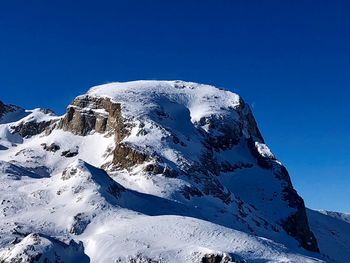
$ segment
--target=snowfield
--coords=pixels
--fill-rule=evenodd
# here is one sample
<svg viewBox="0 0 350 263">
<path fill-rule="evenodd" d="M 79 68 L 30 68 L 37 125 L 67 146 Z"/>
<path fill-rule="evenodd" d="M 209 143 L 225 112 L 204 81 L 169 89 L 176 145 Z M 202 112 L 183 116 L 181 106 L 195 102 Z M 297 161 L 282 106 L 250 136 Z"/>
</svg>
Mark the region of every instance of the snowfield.
<svg viewBox="0 0 350 263">
<path fill-rule="evenodd" d="M 249 108 L 237 94 L 208 85 L 179 81 L 135 81 L 123 83 L 112 83 L 91 88 L 87 93 L 79 96 L 68 106 L 66 115 L 56 117 L 51 111 L 39 109 L 29 110 L 13 107 L 0 118 L 0 262 L 196 262 L 331 262 L 346 263 L 350 257 L 350 225 L 348 215 L 307 210 L 307 222 L 302 200 L 293 189 L 288 173 L 262 139 Z M 316 243 L 309 231 L 309 225 L 316 238 L 320 253 L 309 248 Z M 300 224 L 301 230 L 293 225 Z"/>
<path fill-rule="evenodd" d="M 303 255 L 284 246 L 267 239 L 258 237 L 190 216 L 170 215 L 160 215 L 167 205 L 173 205 L 174 214 L 179 213 L 191 213 L 185 209 L 173 204 L 158 200 L 132 192 L 127 192 L 100 169 L 95 168 L 81 161 L 77 160 L 67 167 L 65 175 L 58 174 L 48 178 L 35 178 L 25 175 L 20 179 L 9 178 L 5 183 L 2 177 L 1 192 L 7 193 L 1 197 L 5 202 L 10 201 L 12 210 L 5 210 L 1 222 L 1 245 L 5 246 L 1 257 L 8 260 L 24 252 L 19 252 L 32 241 L 29 235 L 13 248 L 6 248 L 6 244 L 15 241 L 18 235 L 24 236 L 28 233 L 39 232 L 44 236 L 54 236 L 58 242 L 72 243 L 72 236 L 77 245 L 80 240 L 84 246 L 84 254 L 78 251 L 74 255 L 70 256 L 71 250 L 77 250 L 78 245 L 57 248 L 47 244 L 48 240 L 41 241 L 39 249 L 32 252 L 40 253 L 44 246 L 50 246 L 50 250 L 63 254 L 67 262 L 76 262 L 69 257 L 80 257 L 86 260 L 86 255 L 94 262 L 128 262 L 132 259 L 145 260 L 157 260 L 161 262 L 201 262 L 202 255 L 214 253 L 222 255 L 227 255 L 238 260 L 244 259 L 249 262 L 324 262 L 321 260 Z M 80 222 L 76 222 L 76 215 L 80 215 Z M 46 256 L 54 262 L 53 256 Z M 155 207 L 142 208 L 146 205 Z"/>
</svg>

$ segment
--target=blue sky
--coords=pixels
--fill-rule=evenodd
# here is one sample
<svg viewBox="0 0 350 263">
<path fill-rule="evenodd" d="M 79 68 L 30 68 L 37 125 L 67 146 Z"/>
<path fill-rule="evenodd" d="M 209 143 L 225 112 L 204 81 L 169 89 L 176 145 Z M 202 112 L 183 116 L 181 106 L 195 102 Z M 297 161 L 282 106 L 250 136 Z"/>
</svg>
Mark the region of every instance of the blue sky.
<svg viewBox="0 0 350 263">
<path fill-rule="evenodd" d="M 58 113 L 63 113 L 66 106 L 76 95 L 83 93 L 91 86 L 112 81 L 122 81 L 138 79 L 181 79 L 212 84 L 232 90 L 240 94 L 252 106 L 260 128 L 267 142 L 277 156 L 287 166 L 295 186 L 309 207 L 320 208 L 350 212 L 350 102 L 350 5 L 348 1 L 281 1 L 181 1 L 15 1 L 0 1 L 0 80 L 1 100 L 28 108 L 41 106 L 52 108 Z"/>
</svg>

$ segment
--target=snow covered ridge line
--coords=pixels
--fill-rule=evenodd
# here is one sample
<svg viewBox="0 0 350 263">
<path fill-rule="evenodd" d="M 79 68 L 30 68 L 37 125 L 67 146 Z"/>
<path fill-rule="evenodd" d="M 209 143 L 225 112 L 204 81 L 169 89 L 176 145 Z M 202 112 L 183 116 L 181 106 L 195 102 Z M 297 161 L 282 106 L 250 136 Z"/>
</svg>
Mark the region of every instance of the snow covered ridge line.
<svg viewBox="0 0 350 263">
<path fill-rule="evenodd" d="M 88 92 L 75 98 L 61 117 L 54 116 L 51 112 L 42 110 L 20 111 L 16 118 L 0 119 L 0 233 L 0 262 L 4 257 L 21 258 L 15 251 L 27 250 L 27 236 L 38 235 L 44 244 L 49 244 L 46 239 L 56 246 L 62 258 L 87 256 L 91 262 L 203 262 L 250 262 L 256 260 L 263 262 L 323 262 L 338 257 L 322 246 L 320 255 L 317 240 L 322 234 L 319 228 L 312 228 L 316 236 L 311 231 L 303 200 L 294 189 L 286 168 L 279 162 L 265 143 L 250 108 L 237 94 L 208 85 L 179 81 L 134 81 L 122 83 L 112 83 L 91 88 Z M 35 259 L 52 258 L 42 249 L 34 245 Z M 70 244 L 70 239 L 80 246 L 73 245 L 73 250 L 59 248 Z M 332 241 L 333 235 L 327 232 L 327 237 Z"/>
<path fill-rule="evenodd" d="M 337 219 L 342 220 L 348 223 L 350 223 L 350 213 L 345 213 L 332 211 L 324 210 L 319 210 L 318 212 L 322 213 L 322 214 L 330 216 Z"/>
<path fill-rule="evenodd" d="M 191 82 L 175 81 L 132 81 L 130 82 L 119 82 L 102 85 L 91 88 L 87 93 L 87 96 L 109 98 L 114 102 L 124 104 L 126 116 L 130 112 L 133 116 L 137 116 L 137 114 L 144 113 L 160 104 L 174 101 L 185 106 L 190 112 L 192 122 L 198 121 L 204 116 L 224 113 L 227 109 L 237 107 L 240 103 L 240 99 L 237 94 L 208 85 L 200 84 Z"/>
</svg>

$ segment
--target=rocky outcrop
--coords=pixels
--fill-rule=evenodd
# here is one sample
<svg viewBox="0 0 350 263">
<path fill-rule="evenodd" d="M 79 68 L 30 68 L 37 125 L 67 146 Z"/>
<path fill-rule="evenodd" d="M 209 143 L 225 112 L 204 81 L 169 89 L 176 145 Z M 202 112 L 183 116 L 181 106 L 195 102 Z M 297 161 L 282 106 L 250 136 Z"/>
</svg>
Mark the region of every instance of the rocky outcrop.
<svg viewBox="0 0 350 263">
<path fill-rule="evenodd" d="M 311 231 L 306 213 L 306 209 L 302 198 L 298 195 L 298 199 L 302 202 L 298 208 L 297 206 L 297 211 L 286 219 L 282 224 L 283 227 L 286 232 L 297 239 L 302 247 L 310 251 L 316 252 L 320 252 L 316 238 L 313 232 Z"/>
<path fill-rule="evenodd" d="M 114 136 L 115 140 L 116 146 L 113 152 L 113 157 L 112 166 L 123 169 L 142 163 L 149 159 L 149 156 L 135 149 L 120 141 L 128 134 L 128 125 L 123 120 L 121 109 L 121 104 L 112 102 L 110 99 L 104 98 L 98 98 L 87 96 L 80 96 L 75 99 L 68 107 L 65 115 L 57 127 L 70 132 L 74 134 L 84 136 L 91 132 L 106 133 L 111 136 Z"/>
<path fill-rule="evenodd" d="M 246 136 L 249 135 L 249 137 L 264 143 L 264 140 L 261 134 L 256 121 L 252 112 L 248 104 L 246 104 L 242 98 L 240 98 L 240 102 L 237 110 L 240 117 L 242 121 L 242 126 Z"/>
<path fill-rule="evenodd" d="M 43 132 L 50 133 L 58 119 L 52 111 L 48 109 L 35 109 L 32 113 L 29 112 L 27 113 L 28 117 L 24 118 L 24 120 L 11 126 L 12 133 L 18 133 L 21 137 L 25 138 L 29 138 L 36 135 L 43 133 Z M 34 112 L 42 117 L 36 118 L 34 113 L 33 113 Z"/>
<path fill-rule="evenodd" d="M 61 156 L 67 157 L 68 158 L 74 157 L 74 156 L 78 155 L 79 151 L 79 149 L 77 146 L 75 149 L 71 149 L 62 151 Z"/>
<path fill-rule="evenodd" d="M 25 122 L 18 124 L 20 125 L 14 126 L 12 127 L 14 132 L 19 134 L 24 138 L 28 138 L 41 133 L 45 131 L 48 127 L 54 123 L 56 122 L 54 121 L 44 121 L 40 122 L 32 121 L 28 121 L 30 122 Z"/>
<path fill-rule="evenodd" d="M 219 116 L 213 115 L 209 117 L 204 117 L 200 119 L 201 120 L 195 124 L 199 127 L 206 127 L 206 131 L 201 131 L 207 138 L 206 142 L 212 147 L 216 150 L 223 150 L 231 148 L 238 143 L 242 135 L 242 127 L 241 123 L 234 120 L 229 120 L 224 116 Z"/>
<path fill-rule="evenodd" d="M 145 255 L 141 253 L 137 253 L 136 255 L 130 255 L 126 258 L 122 257 L 115 259 L 115 262 L 136 263 L 163 263 L 167 262 L 165 261 L 160 257 L 150 257 Z"/>
<path fill-rule="evenodd" d="M 86 96 L 78 97 L 68 106 L 67 111 L 63 119 L 59 122 L 58 128 L 62 128 L 63 130 L 72 132 L 74 134 L 84 136 L 88 134 L 92 131 L 95 131 L 99 133 L 103 133 L 107 132 L 112 133 L 116 136 L 116 142 L 120 142 L 125 135 L 125 131 L 121 113 L 121 104 L 112 102 L 110 99 L 102 98 L 98 98 Z"/>
<path fill-rule="evenodd" d="M 7 250 L 3 251 L 0 255 L 0 263 L 9 263 L 32 262 L 80 262 L 84 263 L 90 262 L 89 258 L 84 252 L 83 242 L 76 243 L 73 239 L 67 244 L 54 238 L 48 236 L 35 233 L 31 233 L 18 243 L 14 245 Z"/>
<path fill-rule="evenodd" d="M 205 131 L 204 134 L 206 138 L 206 143 L 216 151 L 222 150 L 226 150 L 230 149 L 239 143 L 242 137 L 248 137 L 254 140 L 257 140 L 261 142 L 265 142 L 259 130 L 256 122 L 252 112 L 249 106 L 240 97 L 239 104 L 234 108 L 229 108 L 229 116 L 212 115 L 209 117 L 201 118 L 200 121 L 195 123 L 197 127 L 201 128 L 205 127 Z"/>
<path fill-rule="evenodd" d="M 124 143 L 121 143 L 117 144 L 115 149 L 113 153 L 113 164 L 120 168 L 126 169 L 131 167 L 137 164 L 141 164 L 143 163 L 150 158 L 147 154 L 141 152 L 136 150 Z"/>
<path fill-rule="evenodd" d="M 224 253 L 209 253 L 211 254 L 206 254 L 202 257 L 201 262 L 204 263 L 246 263 L 246 260 L 245 260 L 239 256 L 235 255 L 228 255 Z"/>
<path fill-rule="evenodd" d="M 48 145 L 45 143 L 41 144 L 41 146 L 42 146 L 44 150 L 51 152 L 56 152 L 56 151 L 60 150 L 60 146 L 58 144 L 52 143 L 49 145 Z"/>
<path fill-rule="evenodd" d="M 90 216 L 89 216 L 84 213 L 79 213 L 74 216 L 72 225 L 69 231 L 69 232 L 73 234 L 78 235 L 82 234 L 91 221 L 91 220 Z"/>
</svg>

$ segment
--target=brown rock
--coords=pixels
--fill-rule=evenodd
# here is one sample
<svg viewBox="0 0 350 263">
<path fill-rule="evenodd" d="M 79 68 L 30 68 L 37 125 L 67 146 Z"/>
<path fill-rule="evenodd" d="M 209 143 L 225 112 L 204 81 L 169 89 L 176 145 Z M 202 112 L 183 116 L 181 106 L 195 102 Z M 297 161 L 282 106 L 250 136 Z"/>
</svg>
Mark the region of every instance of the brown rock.
<svg viewBox="0 0 350 263">
<path fill-rule="evenodd" d="M 123 120 L 121 113 L 121 107 L 119 103 L 115 103 L 106 98 L 98 98 L 86 96 L 78 97 L 70 104 L 64 117 L 59 123 L 58 128 L 68 131 L 78 135 L 85 136 L 94 130 L 99 133 L 103 133 L 108 132 L 115 135 L 116 142 L 120 142 L 125 135 Z"/>
</svg>

